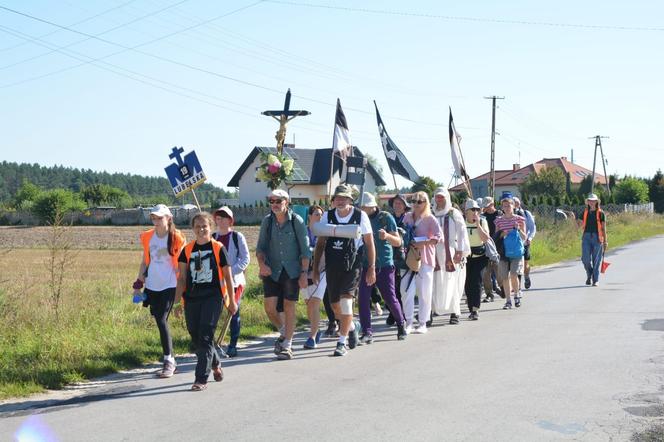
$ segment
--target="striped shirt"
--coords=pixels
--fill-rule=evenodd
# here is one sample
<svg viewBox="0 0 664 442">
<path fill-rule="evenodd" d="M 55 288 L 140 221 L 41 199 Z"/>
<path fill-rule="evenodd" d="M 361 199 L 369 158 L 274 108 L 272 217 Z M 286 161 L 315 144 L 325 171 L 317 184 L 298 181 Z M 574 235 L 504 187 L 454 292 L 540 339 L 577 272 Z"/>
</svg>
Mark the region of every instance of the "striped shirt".
<svg viewBox="0 0 664 442">
<path fill-rule="evenodd" d="M 516 228 L 520 225 L 525 227 L 525 218 L 516 214 L 512 217 L 508 218 L 504 215 L 496 218 L 495 223 L 496 232 L 509 231 Z"/>
</svg>

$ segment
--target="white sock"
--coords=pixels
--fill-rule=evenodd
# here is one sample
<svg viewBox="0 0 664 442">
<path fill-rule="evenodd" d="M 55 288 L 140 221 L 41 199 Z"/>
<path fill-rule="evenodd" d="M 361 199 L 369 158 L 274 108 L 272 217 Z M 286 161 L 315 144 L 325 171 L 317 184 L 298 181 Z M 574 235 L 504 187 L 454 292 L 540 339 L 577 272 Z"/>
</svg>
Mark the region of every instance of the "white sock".
<svg viewBox="0 0 664 442">
<path fill-rule="evenodd" d="M 346 344 L 346 336 L 341 336 L 338 338 L 338 342 L 344 344 Z"/>
<path fill-rule="evenodd" d="M 279 327 L 279 332 L 281 337 L 285 336 L 285 325 L 281 325 L 283 326 Z"/>
<path fill-rule="evenodd" d="M 168 355 L 164 355 L 163 359 L 165 360 L 163 361 L 168 361 L 174 363 L 175 363 L 175 361 L 174 357 L 170 354 Z"/>
<path fill-rule="evenodd" d="M 351 321 L 351 325 L 350 326 L 349 331 L 354 331 L 356 327 L 355 326 L 355 322 L 353 321 Z"/>
<path fill-rule="evenodd" d="M 286 338 L 282 344 L 282 348 L 286 349 L 291 348 L 292 344 L 292 339 L 289 340 L 287 339 Z"/>
</svg>

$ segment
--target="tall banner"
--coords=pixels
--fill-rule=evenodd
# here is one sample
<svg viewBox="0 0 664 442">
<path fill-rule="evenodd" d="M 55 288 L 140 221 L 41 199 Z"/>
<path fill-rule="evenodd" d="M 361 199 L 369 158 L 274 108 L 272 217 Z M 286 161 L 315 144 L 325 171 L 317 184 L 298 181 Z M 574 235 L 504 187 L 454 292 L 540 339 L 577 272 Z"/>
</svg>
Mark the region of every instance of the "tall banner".
<svg viewBox="0 0 664 442">
<path fill-rule="evenodd" d="M 405 178 L 414 183 L 418 181 L 420 177 L 406 158 L 389 136 L 386 131 L 375 102 L 374 102 L 376 112 L 379 134 L 388 165 L 392 174 L 397 174 Z"/>
</svg>

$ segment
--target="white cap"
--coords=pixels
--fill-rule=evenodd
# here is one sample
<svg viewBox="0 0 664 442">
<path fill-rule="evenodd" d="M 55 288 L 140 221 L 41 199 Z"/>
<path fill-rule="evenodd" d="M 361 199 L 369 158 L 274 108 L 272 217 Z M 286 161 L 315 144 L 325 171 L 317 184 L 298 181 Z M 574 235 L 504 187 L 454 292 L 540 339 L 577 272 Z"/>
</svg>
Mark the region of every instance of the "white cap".
<svg viewBox="0 0 664 442">
<path fill-rule="evenodd" d="M 375 196 L 371 193 L 367 192 L 364 192 L 363 195 L 362 203 L 362 207 L 377 207 L 377 204 Z"/>
<path fill-rule="evenodd" d="M 468 199 L 465 203 L 465 210 L 474 209 L 481 210 L 480 207 L 476 201 L 472 199 Z"/>
<path fill-rule="evenodd" d="M 168 216 L 172 217 L 172 213 L 168 207 L 166 205 L 162 204 L 157 204 L 151 209 L 150 214 L 150 215 L 154 215 L 160 217 Z"/>
<path fill-rule="evenodd" d="M 234 219 L 232 210 L 227 206 L 223 206 L 216 210 L 214 213 L 215 216 L 219 214 L 221 211 L 221 213 L 225 213 L 227 216 L 233 220 Z"/>
<path fill-rule="evenodd" d="M 586 199 L 586 200 L 593 201 L 597 201 L 599 199 L 597 195 L 593 193 L 590 193 Z"/>
<path fill-rule="evenodd" d="M 287 200 L 288 202 L 290 199 L 289 194 L 285 191 L 281 189 L 274 189 L 268 194 L 268 198 L 274 197 Z"/>
</svg>

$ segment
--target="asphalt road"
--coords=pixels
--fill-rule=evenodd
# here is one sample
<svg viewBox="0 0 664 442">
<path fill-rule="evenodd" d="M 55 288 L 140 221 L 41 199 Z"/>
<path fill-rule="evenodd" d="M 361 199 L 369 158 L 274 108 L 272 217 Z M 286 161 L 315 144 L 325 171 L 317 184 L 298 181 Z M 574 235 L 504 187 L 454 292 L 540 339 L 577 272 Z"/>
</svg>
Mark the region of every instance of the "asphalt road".
<svg viewBox="0 0 664 442">
<path fill-rule="evenodd" d="M 179 358 L 179 374 L 168 380 L 155 379 L 152 373 L 157 366 L 111 376 L 74 389 L 0 404 L 0 441 L 35 433 L 58 440 L 191 440 L 370 440 L 407 439 L 414 440 L 524 441 L 547 440 L 628 440 L 635 430 L 642 429 L 664 414 L 663 365 L 664 309 L 661 286 L 664 257 L 664 236 L 612 251 L 606 260 L 613 263 L 597 288 L 587 287 L 580 262 L 570 262 L 533 272 L 533 288 L 526 293 L 521 309 L 501 311 L 502 303 L 484 304 L 478 322 L 463 320 L 456 326 L 446 325 L 446 317 L 438 317 L 427 335 L 411 335 L 405 342 L 397 342 L 395 329 L 385 329 L 383 317 L 374 319 L 378 330 L 373 345 L 356 348 L 343 358 L 331 358 L 334 342 L 328 339 L 317 351 L 297 350 L 293 361 L 276 361 L 271 353 L 272 338 L 240 350 L 240 357 L 225 363 L 225 381 L 211 384 L 205 392 L 188 391 L 193 379 L 193 359 Z M 294 345 L 300 349 L 305 336 L 298 335 Z"/>
</svg>

